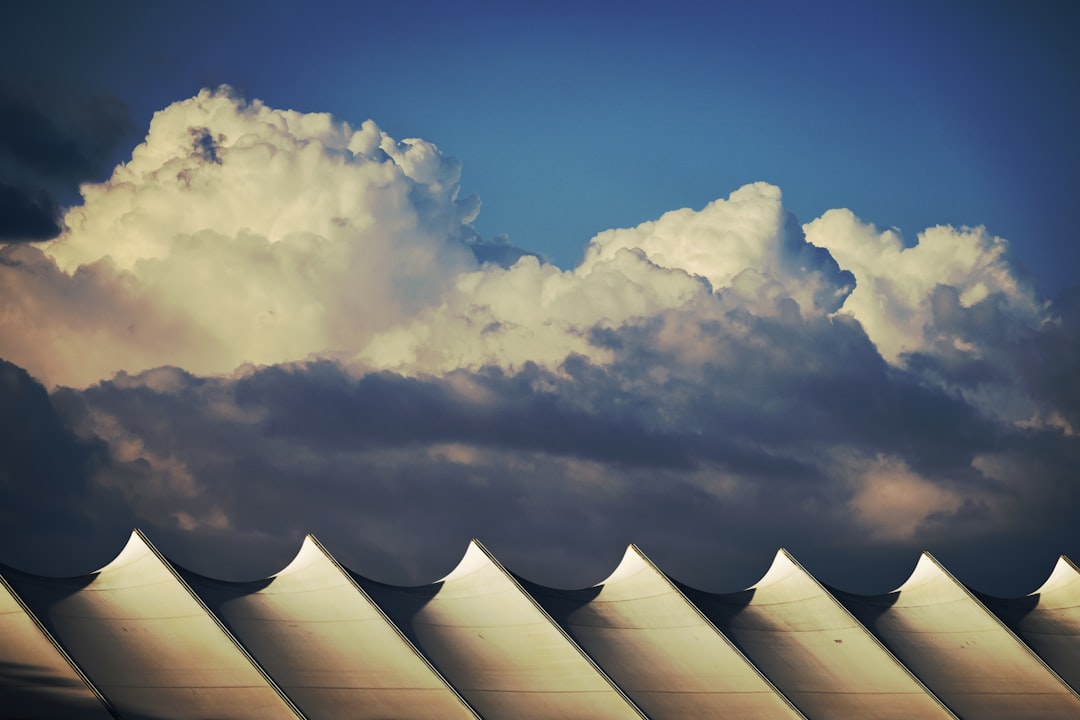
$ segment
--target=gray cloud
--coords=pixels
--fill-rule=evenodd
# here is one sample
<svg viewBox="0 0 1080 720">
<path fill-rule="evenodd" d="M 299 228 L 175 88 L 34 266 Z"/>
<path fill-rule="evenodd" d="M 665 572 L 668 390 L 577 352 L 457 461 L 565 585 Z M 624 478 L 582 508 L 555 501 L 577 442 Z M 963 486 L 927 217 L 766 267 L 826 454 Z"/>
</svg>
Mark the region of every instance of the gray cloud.
<svg viewBox="0 0 1080 720">
<path fill-rule="evenodd" d="M 0 352 L 27 369 L 3 365 L 3 493 L 11 496 L 4 560 L 36 570 L 50 551 L 67 565 L 105 561 L 137 524 L 171 557 L 201 573 L 238 578 L 264 576 L 284 566 L 306 532 L 314 532 L 354 570 L 388 582 L 428 582 L 451 569 L 470 536 L 480 537 L 521 576 L 556 586 L 586 585 L 604 577 L 632 541 L 687 584 L 726 591 L 755 581 L 782 544 L 824 580 L 848 590 L 881 592 L 904 579 L 919 551 L 930 548 L 976 588 L 1006 594 L 1030 591 L 1058 553 L 1080 554 L 1070 508 L 1077 507 L 1079 307 L 1074 296 L 1048 305 L 1019 280 L 1006 259 L 1007 243 L 980 228 L 931 227 L 913 245 L 837 209 L 800 228 L 773 184 L 749 184 L 699 210 L 678 209 L 637 227 L 604 231 L 591 240 L 578 267 L 563 271 L 502 240 L 483 241 L 471 227 L 480 201 L 460 194 L 460 163 L 423 139 L 394 140 L 369 120 L 355 129 L 326 115 L 277 110 L 219 88 L 158 112 L 145 142 L 105 184 L 89 187 L 61 239 L 38 247 L 16 242 L 0 249 Z M 4 161 L 61 177 L 42 144 Z M 1016 559 L 1016 571 L 985 561 L 995 551 Z"/>
<path fill-rule="evenodd" d="M 105 96 L 71 96 L 42 88 L 31 91 L 0 81 L 0 241 L 34 241 L 54 237 L 60 233 L 60 207 L 63 202 L 70 202 L 82 181 L 100 181 L 108 173 L 114 152 L 122 141 L 132 133 L 133 128 L 128 109 L 117 99 Z"/>
<path fill-rule="evenodd" d="M 54 237 L 61 232 L 59 221 L 60 210 L 54 198 L 40 188 L 12 185 L 0 180 L 0 240 L 16 239 L 31 240 L 42 240 Z"/>
<path fill-rule="evenodd" d="M 110 463 L 109 449 L 101 440 L 77 437 L 56 410 L 44 388 L 19 367 L 0 359 L 0 477 L 0 547 L 4 548 L 3 561 L 31 571 L 53 574 L 80 573 L 104 563 L 122 546 L 124 534 L 119 528 L 135 518 L 114 495 L 94 484 L 93 476 Z"/>
<path fill-rule="evenodd" d="M 1080 551 L 1068 511 L 1080 497 L 1068 470 L 1080 457 L 1077 439 L 1048 428 L 1026 429 L 1005 424 L 915 371 L 885 364 L 857 324 L 840 318 L 758 318 L 733 310 L 706 321 L 693 312 L 672 312 L 597 335 L 617 356 L 605 367 L 575 355 L 555 371 L 532 366 L 512 375 L 494 368 L 410 379 L 389 373 L 354 374 L 329 361 L 263 368 L 234 378 L 201 378 L 169 367 L 53 395 L 69 425 L 108 444 L 111 461 L 94 475 L 95 483 L 123 497 L 131 513 L 178 561 L 210 574 L 244 578 L 272 572 L 285 563 L 304 532 L 313 531 L 357 571 L 388 582 L 425 582 L 452 567 L 469 537 L 479 536 L 522 576 L 561 586 L 589 585 L 610 570 L 626 542 L 637 542 L 682 581 L 723 590 L 756 580 L 778 545 L 785 545 L 830 583 L 852 590 L 880 591 L 902 580 L 920 549 L 931 548 L 972 585 L 992 593 L 1015 594 L 1031 590 L 1053 555 Z M 659 347 L 659 336 L 707 336 L 708 358 L 691 362 Z M 1015 569 L 984 560 L 989 547 L 1015 560 Z M 890 514 L 899 518 L 887 533 L 874 525 Z M 755 342 L 737 342 L 734 323 Z"/>
</svg>

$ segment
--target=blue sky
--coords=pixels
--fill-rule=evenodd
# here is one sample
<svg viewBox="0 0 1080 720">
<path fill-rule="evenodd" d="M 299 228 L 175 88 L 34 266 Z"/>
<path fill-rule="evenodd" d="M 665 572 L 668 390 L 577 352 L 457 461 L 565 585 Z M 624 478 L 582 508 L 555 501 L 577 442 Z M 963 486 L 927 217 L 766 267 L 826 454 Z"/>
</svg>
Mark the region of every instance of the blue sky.
<svg viewBox="0 0 1080 720">
<path fill-rule="evenodd" d="M 1080 18 L 1071 3 L 705 3 L 419 4 L 319 3 L 307 10 L 290 3 L 228 3 L 223 6 L 111 3 L 109 13 L 76 3 L 5 8 L 7 73 L 49 89 L 114 94 L 130 107 L 137 139 L 153 112 L 206 86 L 228 83 L 277 107 L 332 113 L 355 124 L 370 117 L 397 137 L 423 137 L 464 162 L 463 189 L 479 194 L 485 206 L 475 226 L 484 235 L 508 234 L 512 241 L 569 268 L 579 260 L 585 241 L 602 229 L 635 225 L 673 208 L 701 206 L 745 183 L 764 179 L 784 189 L 786 206 L 805 223 L 833 207 L 846 207 L 880 227 L 898 227 L 908 239 L 932 224 L 981 225 L 1010 241 L 1014 256 L 1050 295 L 1076 283 L 1072 269 L 1080 265 L 1070 207 L 1078 192 L 1080 102 L 1075 89 L 1080 52 L 1073 40 Z"/>
<path fill-rule="evenodd" d="M 524 577 L 561 586 L 595 582 L 634 541 L 682 581 L 724 591 L 753 583 L 783 545 L 826 582 L 858 592 L 897 586 L 926 547 L 978 589 L 1012 595 L 1035 588 L 1060 554 L 1080 555 L 1071 509 L 1080 501 L 1080 302 L 1074 200 L 1080 193 L 1079 14 L 1072 3 L 429 3 L 9 3 L 0 6 L 0 499 L 0 561 L 40 572 L 80 572 L 108 560 L 136 525 L 171 557 L 209 575 L 251 576 L 283 567 L 305 532 L 315 532 L 346 564 L 387 582 L 432 580 L 454 563 L 470 537 L 478 537 Z"/>
</svg>

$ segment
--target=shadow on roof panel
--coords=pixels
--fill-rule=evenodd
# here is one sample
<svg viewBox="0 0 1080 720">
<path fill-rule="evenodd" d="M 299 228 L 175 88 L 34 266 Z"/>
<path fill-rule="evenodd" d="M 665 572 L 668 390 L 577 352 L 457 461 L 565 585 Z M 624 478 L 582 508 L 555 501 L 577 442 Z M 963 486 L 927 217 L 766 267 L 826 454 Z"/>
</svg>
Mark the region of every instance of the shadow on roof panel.
<svg viewBox="0 0 1080 720">
<path fill-rule="evenodd" d="M 470 544 L 461 562 L 449 575 L 431 586 L 404 588 L 384 585 L 353 575 L 356 580 L 482 717 L 524 720 L 558 718 L 641 718 L 639 712 L 501 567 L 476 541 Z"/>
<path fill-rule="evenodd" d="M 1068 558 L 1061 556 L 1047 581 L 1036 591 L 1025 597 L 1006 599 L 977 594 L 978 598 L 1067 683 L 1075 690 L 1080 690 L 1080 572 Z"/>
<path fill-rule="evenodd" d="M 246 583 L 220 582 L 177 568 L 189 584 L 309 720 L 348 718 L 359 720 L 394 717 L 421 720 L 476 718 L 474 714 L 336 562 L 309 535 L 292 563 L 268 580 Z"/>
<path fill-rule="evenodd" d="M 837 592 L 837 596 L 900 660 L 961 717 L 997 720 L 1080 718 L 1080 698 L 993 615 L 978 602 L 973 595 L 930 556 L 924 552 L 910 578 L 894 592 L 880 596 L 867 597 Z"/>
<path fill-rule="evenodd" d="M 766 575 L 749 590 L 727 594 L 712 594 L 684 587 L 685 593 L 809 719 L 862 718 L 901 720 L 912 718 L 949 718 L 953 715 L 877 642 L 870 633 L 785 551 L 780 549 Z"/>
<path fill-rule="evenodd" d="M 0 720 L 51 720 L 55 718 L 70 718 L 74 720 L 106 720 L 111 716 L 101 701 L 12 594 L 4 582 L 0 582 Z"/>
<path fill-rule="evenodd" d="M 710 717 L 797 718 L 802 716 L 761 675 L 636 548 L 631 545 L 617 569 L 598 586 L 580 591 L 555 590 L 520 580 L 523 586 L 650 718 L 697 718 Z"/>
<path fill-rule="evenodd" d="M 17 593 L 121 717 L 128 719 L 149 718 L 160 720 L 211 717 L 223 719 L 254 720 L 297 717 L 290 706 L 201 605 L 137 531 L 116 559 L 90 576 L 66 579 L 45 578 L 19 573 L 9 573 L 8 580 Z"/>
</svg>

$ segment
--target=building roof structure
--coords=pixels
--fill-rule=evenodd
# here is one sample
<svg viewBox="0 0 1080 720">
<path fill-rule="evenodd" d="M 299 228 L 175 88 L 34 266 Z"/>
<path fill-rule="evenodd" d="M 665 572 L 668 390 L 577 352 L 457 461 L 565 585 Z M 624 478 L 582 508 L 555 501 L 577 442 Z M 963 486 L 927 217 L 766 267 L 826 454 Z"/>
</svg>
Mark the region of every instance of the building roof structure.
<svg viewBox="0 0 1080 720">
<path fill-rule="evenodd" d="M 510 573 L 479 542 L 471 542 L 457 568 L 435 583 L 411 588 L 381 584 L 345 569 L 310 535 L 288 567 L 263 581 L 233 582 L 211 579 L 171 563 L 137 530 L 119 555 L 99 571 L 75 578 L 47 578 L 0 566 L 0 719 L 50 718 L 166 720 L 172 718 L 407 718 L 411 719 L 668 718 L 1075 718 L 1080 716 L 1080 571 L 1064 556 L 1042 587 L 1024 598 L 994 598 L 966 588 L 927 553 L 922 556 L 910 578 L 890 594 L 863 597 L 824 586 L 783 549 L 758 584 L 726 595 L 702 592 L 669 578 L 633 545 L 610 576 L 590 589 L 562 590 L 542 586 Z"/>
</svg>

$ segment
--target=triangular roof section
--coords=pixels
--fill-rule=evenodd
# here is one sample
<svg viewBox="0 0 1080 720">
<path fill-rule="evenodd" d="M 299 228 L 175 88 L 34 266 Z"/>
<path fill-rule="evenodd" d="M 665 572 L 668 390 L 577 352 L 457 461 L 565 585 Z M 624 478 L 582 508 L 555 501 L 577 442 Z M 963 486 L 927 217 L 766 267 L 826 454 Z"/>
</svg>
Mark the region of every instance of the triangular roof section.
<svg viewBox="0 0 1080 720">
<path fill-rule="evenodd" d="M 743 651 L 755 665 L 809 718 L 876 718 L 898 720 L 909 718 L 951 718 L 955 716 L 863 627 L 789 552 L 780 548 L 763 577 L 745 592 L 728 594 L 690 593 L 690 597 Z"/>
<path fill-rule="evenodd" d="M 277 718 L 294 720 L 299 715 L 280 691 L 208 611 L 139 530 L 134 531 L 119 556 L 95 573 L 78 578 L 52 579 L 24 575 L 12 576 L 12 585 L 28 607 L 121 717 L 189 718 L 208 717 L 239 720 Z"/>
<path fill-rule="evenodd" d="M 556 717 L 587 717 L 599 720 L 641 718 L 641 712 L 545 612 L 478 541 L 472 540 L 458 565 L 432 587 L 404 588 L 361 582 L 371 596 L 482 717 L 534 720 Z"/>
<path fill-rule="evenodd" d="M 266 580 L 253 583 L 232 583 L 213 580 L 178 568 L 191 587 L 292 700 L 308 720 L 355 718 L 359 720 L 398 717 L 420 720 L 466 719 L 478 717 L 315 538 L 307 535 L 294 559 L 283 569 Z"/>
<path fill-rule="evenodd" d="M 1007 626 L 1075 691 L 1080 690 L 1080 571 L 1068 557 L 1060 556 L 1051 574 L 1039 589 L 1023 598 L 998 598 L 980 595 L 982 602 L 1002 620 Z"/>
<path fill-rule="evenodd" d="M 845 603 L 910 670 L 960 716 L 1007 720 L 1026 717 L 1048 720 L 1080 717 L 1080 697 L 929 553 L 923 553 L 910 577 L 894 592 L 884 596 L 865 597 L 843 594 Z"/>
<path fill-rule="evenodd" d="M 616 569 L 596 587 L 581 591 L 561 591 L 526 582 L 525 587 L 573 638 L 650 717 L 720 717 L 797 718 L 803 717 L 635 546 L 630 545 Z"/>
<path fill-rule="evenodd" d="M 105 703 L 70 659 L 65 655 L 45 628 L 41 626 L 10 588 L 6 580 L 0 575 L 0 667 L 0 718 L 19 718 L 23 720 L 46 720 L 61 717 L 77 720 L 106 720 L 112 716 Z"/>
</svg>

